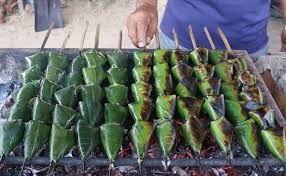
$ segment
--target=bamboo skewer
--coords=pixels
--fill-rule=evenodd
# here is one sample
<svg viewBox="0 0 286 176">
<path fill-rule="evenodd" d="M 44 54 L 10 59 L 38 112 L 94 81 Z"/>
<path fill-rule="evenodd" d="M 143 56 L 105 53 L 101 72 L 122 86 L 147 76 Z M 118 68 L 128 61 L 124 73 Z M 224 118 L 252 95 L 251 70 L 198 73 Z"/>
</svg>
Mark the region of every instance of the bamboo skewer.
<svg viewBox="0 0 286 176">
<path fill-rule="evenodd" d="M 49 37 L 51 32 L 54 27 L 55 24 L 54 21 L 52 21 L 49 26 L 48 30 L 46 34 L 40 49 L 41 52 L 43 50 Z"/>
<path fill-rule="evenodd" d="M 64 41 L 60 50 L 60 53 L 64 53 L 63 52 L 66 47 L 68 41 L 71 35 L 71 32 L 68 32 L 67 36 L 66 36 Z"/>
<path fill-rule="evenodd" d="M 102 24 L 97 24 L 96 30 L 95 41 L 94 48 L 97 49 L 99 45 L 99 36 L 101 25 Z"/>
<path fill-rule="evenodd" d="M 196 50 L 197 49 L 197 45 L 194 35 L 192 28 L 192 27 L 190 24 L 188 28 L 190 39 L 191 37 L 192 46 L 193 44 L 193 49 Z"/>
<path fill-rule="evenodd" d="M 118 45 L 118 49 L 120 49 L 121 51 L 122 47 L 122 30 L 120 30 L 119 34 Z"/>
<path fill-rule="evenodd" d="M 177 34 L 174 27 L 173 29 L 172 29 L 172 30 L 175 42 L 175 49 L 178 50 L 179 50 L 179 42 Z"/>
<path fill-rule="evenodd" d="M 155 34 L 156 46 L 157 47 L 155 48 L 160 49 L 160 35 L 158 27 Z"/>
<path fill-rule="evenodd" d="M 219 29 L 217 29 L 220 36 L 228 52 L 232 52 L 232 49 L 229 43 L 227 38 L 224 33 L 220 27 L 217 28 Z"/>
<path fill-rule="evenodd" d="M 214 49 L 215 51 L 216 47 L 209 32 L 206 26 L 205 25 L 204 30 L 206 35 L 209 42 L 213 51 Z"/>
<path fill-rule="evenodd" d="M 84 43 L 87 31 L 89 24 L 87 20 L 86 23 L 85 29 L 82 35 L 80 46 L 79 52 L 80 54 L 81 55 L 83 48 Z"/>
</svg>

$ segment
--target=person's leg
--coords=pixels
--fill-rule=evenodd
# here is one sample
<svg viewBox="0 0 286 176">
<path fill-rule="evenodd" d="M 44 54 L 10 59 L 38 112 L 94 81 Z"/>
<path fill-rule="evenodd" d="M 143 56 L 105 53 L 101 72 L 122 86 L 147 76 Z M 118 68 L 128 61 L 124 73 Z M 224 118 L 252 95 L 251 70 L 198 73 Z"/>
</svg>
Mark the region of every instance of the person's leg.
<svg viewBox="0 0 286 176">
<path fill-rule="evenodd" d="M 265 45 L 264 47 L 257 51 L 253 53 L 251 53 L 249 54 L 251 58 L 252 58 L 254 62 L 262 56 L 269 54 L 268 53 L 268 45 Z"/>
<path fill-rule="evenodd" d="M 162 32 L 160 34 L 160 47 L 166 49 L 175 49 L 175 41 L 174 41 L 171 39 L 166 35 Z M 186 49 L 187 51 L 187 49 L 181 46 L 178 48 L 182 49 Z"/>
</svg>

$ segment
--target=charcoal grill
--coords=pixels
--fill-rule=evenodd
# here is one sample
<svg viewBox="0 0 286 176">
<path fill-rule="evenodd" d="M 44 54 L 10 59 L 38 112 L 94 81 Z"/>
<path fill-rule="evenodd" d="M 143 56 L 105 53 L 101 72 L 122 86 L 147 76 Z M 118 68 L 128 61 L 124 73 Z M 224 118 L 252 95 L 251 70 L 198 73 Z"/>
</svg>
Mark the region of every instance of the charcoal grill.
<svg viewBox="0 0 286 176">
<path fill-rule="evenodd" d="M 273 157 L 268 156 L 255 160 L 249 157 L 242 157 L 230 159 L 224 158 L 203 158 L 199 160 L 197 159 L 186 158 L 182 159 L 171 159 L 170 166 L 189 167 L 187 166 L 196 167 L 216 167 L 229 165 L 242 167 L 247 166 L 285 166 L 285 164 L 277 160 Z M 24 58 L 39 51 L 39 49 L 4 49 L 0 49 L 0 81 L 4 79 L 1 77 L 5 74 L 5 70 L 9 72 L 11 79 L 8 81 L 0 83 L 0 103 L 3 92 L 6 92 L 9 84 L 14 83 L 20 83 L 20 73 L 27 68 Z M 279 126 L 284 127 L 286 126 L 286 121 L 280 111 L 254 64 L 246 51 L 235 51 L 231 55 L 239 56 L 245 59 L 248 65 L 248 70 L 257 77 L 257 84 L 264 94 L 265 102 L 274 110 L 275 116 Z M 90 157 L 85 162 L 86 166 L 95 167 L 106 167 L 110 165 L 110 161 L 105 158 Z M 84 161 L 79 158 L 71 157 L 65 157 L 57 163 L 57 165 L 74 166 L 83 166 Z M 161 158 L 145 158 L 142 164 L 142 167 L 163 167 Z M 47 166 L 51 163 L 48 157 L 36 157 L 31 160 L 26 162 L 26 164 L 43 166 Z M 132 158 L 123 158 L 115 161 L 114 166 L 138 166 L 137 160 Z M 11 156 L 4 159 L 3 164 L 12 165 L 22 165 L 24 158 L 20 156 Z M 71 59 L 75 58 L 78 54 L 78 49 L 65 49 L 64 53 Z M 132 53 L 136 50 L 132 49 L 123 49 L 123 52 L 128 53 L 131 60 Z M 104 53 L 112 51 L 114 49 L 97 49 Z M 46 52 L 58 50 L 56 49 L 45 49 Z M 152 52 L 155 50 L 146 50 L 146 52 Z M 13 66 L 8 64 L 13 62 Z"/>
</svg>

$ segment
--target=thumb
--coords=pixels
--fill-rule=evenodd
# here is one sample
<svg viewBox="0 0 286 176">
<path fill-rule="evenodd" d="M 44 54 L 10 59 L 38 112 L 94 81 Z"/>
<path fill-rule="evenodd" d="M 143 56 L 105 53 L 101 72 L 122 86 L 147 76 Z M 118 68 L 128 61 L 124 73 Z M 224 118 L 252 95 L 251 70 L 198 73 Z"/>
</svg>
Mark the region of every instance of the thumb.
<svg viewBox="0 0 286 176">
<path fill-rule="evenodd" d="M 137 33 L 138 37 L 137 35 L 138 41 L 138 47 L 141 48 L 145 47 L 146 43 L 146 38 L 147 28 L 148 26 L 146 24 L 142 23 L 137 23 Z"/>
</svg>

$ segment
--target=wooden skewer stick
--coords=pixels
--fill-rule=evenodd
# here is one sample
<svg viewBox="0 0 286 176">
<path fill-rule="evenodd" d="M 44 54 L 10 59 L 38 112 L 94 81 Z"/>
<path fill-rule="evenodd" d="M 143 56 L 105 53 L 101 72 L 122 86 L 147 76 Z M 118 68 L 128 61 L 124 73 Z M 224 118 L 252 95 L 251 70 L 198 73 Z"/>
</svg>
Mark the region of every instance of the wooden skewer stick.
<svg viewBox="0 0 286 176">
<path fill-rule="evenodd" d="M 179 50 L 179 42 L 177 34 L 174 27 L 173 29 L 172 29 L 172 30 L 175 42 L 175 49 L 178 50 Z"/>
<path fill-rule="evenodd" d="M 49 37 L 51 32 L 54 27 L 55 24 L 54 21 L 52 21 L 49 26 L 48 30 L 46 34 L 40 49 L 41 52 L 43 50 Z"/>
<path fill-rule="evenodd" d="M 219 29 L 217 29 L 220 36 L 228 52 L 232 52 L 232 49 L 229 43 L 227 38 L 220 27 L 217 28 Z"/>
<path fill-rule="evenodd" d="M 196 50 L 197 49 L 197 45 L 194 35 L 192 28 L 192 27 L 190 24 L 188 28 L 190 39 L 191 37 L 192 46 L 193 44 L 193 49 Z"/>
<path fill-rule="evenodd" d="M 80 46 L 80 48 L 79 52 L 82 53 L 84 43 L 87 31 L 89 23 L 87 20 L 86 23 L 85 29 L 82 35 Z"/>
<path fill-rule="evenodd" d="M 215 51 L 216 47 L 209 32 L 206 26 L 205 25 L 204 30 L 206 35 L 209 42 L 213 51 L 214 49 Z"/>
<path fill-rule="evenodd" d="M 95 39 L 95 43 L 94 48 L 97 49 L 99 45 L 99 36 L 100 32 L 101 24 L 97 24 L 96 31 Z"/>
<path fill-rule="evenodd" d="M 71 35 L 71 32 L 68 32 L 67 36 L 66 36 L 64 41 L 60 50 L 60 53 L 64 53 L 63 52 L 69 39 Z"/>
<path fill-rule="evenodd" d="M 160 35 L 158 27 L 155 34 L 156 44 L 156 48 L 159 49 L 160 49 Z"/>
<path fill-rule="evenodd" d="M 122 30 L 120 30 L 119 35 L 118 45 L 118 49 L 121 49 L 122 47 Z"/>
</svg>

